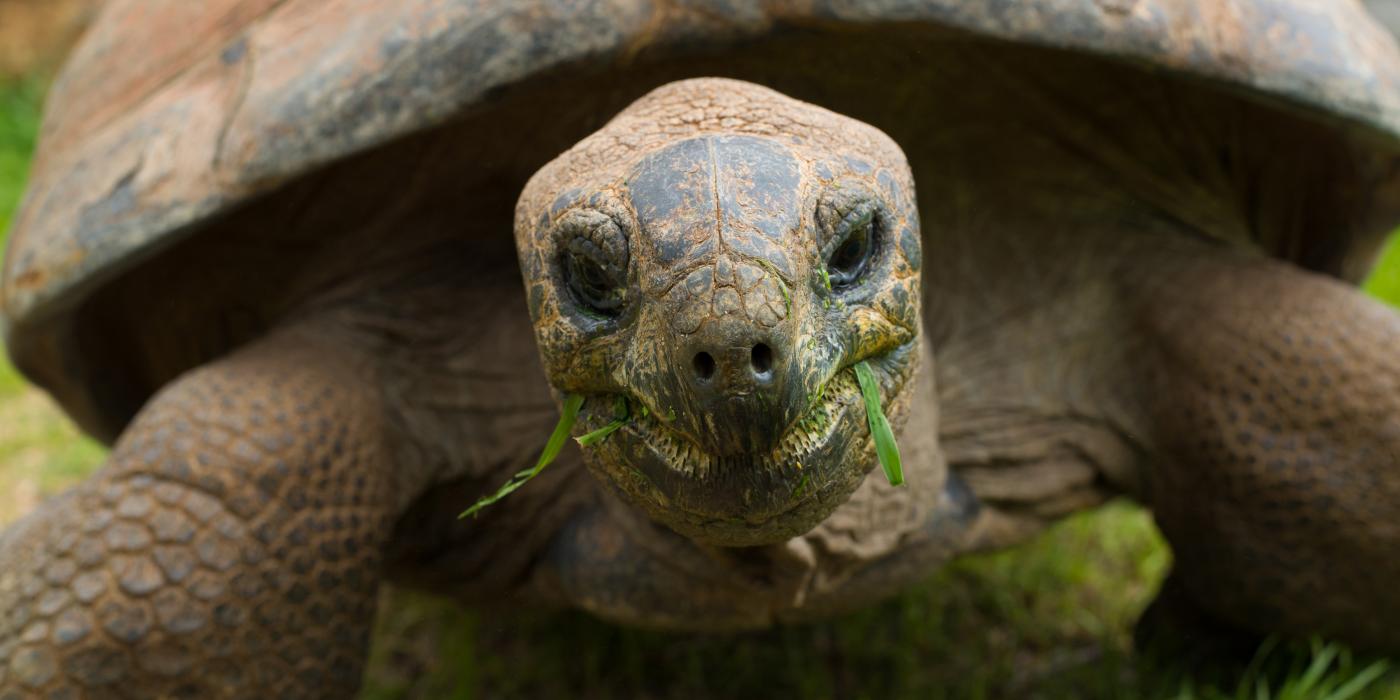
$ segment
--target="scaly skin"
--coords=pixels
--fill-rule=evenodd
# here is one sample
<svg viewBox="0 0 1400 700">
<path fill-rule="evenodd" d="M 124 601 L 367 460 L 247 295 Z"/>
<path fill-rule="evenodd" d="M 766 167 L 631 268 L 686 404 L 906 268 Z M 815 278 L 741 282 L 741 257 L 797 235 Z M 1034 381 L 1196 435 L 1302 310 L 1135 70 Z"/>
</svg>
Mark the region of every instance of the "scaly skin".
<svg viewBox="0 0 1400 700">
<path fill-rule="evenodd" d="M 1270 260 L 1220 254 L 1170 253 L 1156 257 L 1156 268 L 1140 285 L 1140 316 L 1148 346 L 1143 384 L 1161 454 L 1150 476 L 1150 506 L 1173 549 L 1177 584 L 1201 608 L 1232 628 L 1301 637 L 1317 633 L 1371 647 L 1400 650 L 1400 459 L 1400 320 L 1392 310 L 1347 285 Z"/>
<path fill-rule="evenodd" d="M 391 531 L 396 486 L 386 456 L 380 403 L 358 366 L 337 346 L 307 333 L 285 333 L 189 374 L 165 390 L 135 419 L 107 463 L 91 480 L 45 505 L 0 536 L 0 690 L 2 698 L 229 697 L 349 697 L 357 687 L 373 619 L 383 546 Z"/>
</svg>

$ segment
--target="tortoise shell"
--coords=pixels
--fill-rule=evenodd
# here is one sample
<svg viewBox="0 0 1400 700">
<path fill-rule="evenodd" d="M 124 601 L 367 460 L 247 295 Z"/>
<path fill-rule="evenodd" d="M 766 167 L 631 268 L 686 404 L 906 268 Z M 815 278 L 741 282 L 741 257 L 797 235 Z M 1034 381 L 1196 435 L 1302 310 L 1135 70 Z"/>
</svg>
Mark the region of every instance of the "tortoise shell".
<svg viewBox="0 0 1400 700">
<path fill-rule="evenodd" d="M 511 207 L 529 174 L 633 99 L 671 79 L 719 74 L 758 82 L 875 124 L 906 146 L 923 188 L 918 143 L 957 137 L 936 106 L 967 98 L 1013 110 L 1037 104 L 1065 136 L 1111 163 L 1136 159 L 1134 149 L 1104 142 L 1080 103 L 1047 110 L 1036 70 L 1074 73 L 1083 83 L 1160 84 L 1167 91 L 1245 105 L 1252 124 L 1281 142 L 1318 143 L 1328 162 L 1305 169 L 1310 217 L 1289 227 L 1200 225 L 1206 235 L 1240 239 L 1308 268 L 1355 281 L 1398 216 L 1393 174 L 1400 149 L 1400 56 L 1392 39 L 1355 0 L 1028 0 L 1021 2 L 945 0 L 794 0 L 767 2 L 664 0 L 110 0 L 53 88 L 26 198 L 13 224 L 3 278 L 3 308 L 9 351 L 20 370 L 51 392 L 86 431 L 110 441 L 155 390 L 175 376 L 257 336 L 305 301 L 305 273 L 353 230 L 394 231 L 421 199 L 404 194 L 429 190 L 470 205 L 483 224 L 466 235 L 510 238 Z M 1176 193 L 1157 192 L 1164 209 L 1189 220 L 1198 213 L 1175 206 Z M 1282 217 L 1286 204 L 1260 200 L 1258 220 Z"/>
</svg>

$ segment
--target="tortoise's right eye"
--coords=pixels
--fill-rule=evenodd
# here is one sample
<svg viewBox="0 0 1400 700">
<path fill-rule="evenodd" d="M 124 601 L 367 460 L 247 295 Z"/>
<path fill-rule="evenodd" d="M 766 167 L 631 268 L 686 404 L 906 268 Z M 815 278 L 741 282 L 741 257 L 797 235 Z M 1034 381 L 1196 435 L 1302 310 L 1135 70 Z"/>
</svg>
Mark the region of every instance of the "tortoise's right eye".
<svg viewBox="0 0 1400 700">
<path fill-rule="evenodd" d="M 615 316 L 620 310 L 624 300 L 623 292 L 625 280 L 620 279 L 620 271 L 586 252 L 570 250 L 564 253 L 564 272 L 567 283 L 576 301 L 596 313 L 607 316 Z"/>
<path fill-rule="evenodd" d="M 626 237 L 613 219 L 597 211 L 584 210 L 569 214 L 559 227 L 557 237 L 560 254 L 559 262 L 562 279 L 578 309 L 588 316 L 616 317 L 621 313 L 625 302 L 628 264 L 628 249 Z"/>
</svg>

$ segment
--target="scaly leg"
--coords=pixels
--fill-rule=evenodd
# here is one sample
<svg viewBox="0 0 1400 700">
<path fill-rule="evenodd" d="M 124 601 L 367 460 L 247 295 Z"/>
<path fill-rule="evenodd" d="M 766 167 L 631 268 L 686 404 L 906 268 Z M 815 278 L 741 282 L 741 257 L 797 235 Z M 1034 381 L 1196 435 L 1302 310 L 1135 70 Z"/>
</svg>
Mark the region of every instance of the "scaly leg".
<svg viewBox="0 0 1400 700">
<path fill-rule="evenodd" d="M 1152 256 L 1150 286 L 1134 288 L 1147 346 L 1141 354 L 1149 369 L 1142 404 L 1148 407 L 1158 458 L 1147 497 L 1174 552 L 1178 589 L 1227 625 L 1262 634 L 1323 635 L 1372 648 L 1400 650 L 1400 315 L 1345 284 L 1272 260 L 1218 253 Z"/>
<path fill-rule="evenodd" d="M 135 419 L 113 451 L 107 464 L 90 480 L 48 503 L 0 535 L 0 698 L 229 697 L 350 697 L 358 686 L 374 613 L 382 548 L 392 528 L 397 487 L 386 454 L 382 410 L 367 371 L 352 360 L 343 345 L 294 329 L 188 374 L 160 393 Z"/>
</svg>

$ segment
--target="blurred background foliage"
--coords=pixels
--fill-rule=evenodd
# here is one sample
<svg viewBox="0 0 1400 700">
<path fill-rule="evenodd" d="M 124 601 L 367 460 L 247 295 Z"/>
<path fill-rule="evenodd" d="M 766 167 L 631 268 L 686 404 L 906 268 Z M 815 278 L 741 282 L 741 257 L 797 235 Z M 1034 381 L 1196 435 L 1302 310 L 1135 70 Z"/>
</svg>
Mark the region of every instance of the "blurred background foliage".
<svg viewBox="0 0 1400 700">
<path fill-rule="evenodd" d="M 1154 594 L 1170 564 L 1170 554 L 1146 511 L 1122 500 L 1066 520 L 1032 542 L 1005 552 L 964 558 L 932 575 L 927 582 L 869 610 L 822 623 L 723 636 L 666 633 L 618 628 L 577 613 L 508 609 L 472 611 L 430 596 L 392 588 L 384 592 L 363 698 L 584 697 L 712 697 L 975 698 L 996 697 L 1317 699 L 1376 698 L 1400 700 L 1400 676 L 1386 659 L 1356 657 L 1339 645 L 1320 642 L 1269 646 L 1243 671 L 1208 680 L 1175 660 L 1134 657 L 1131 642 L 1133 623 Z M 37 135 L 46 78 L 99 0 L 0 0 L 0 232 L 9 230 Z M 99 464 L 106 450 L 78 432 L 42 393 L 29 385 L 0 357 L 0 525 L 34 508 L 41 499 L 81 479 Z M 1400 303 L 1400 245 L 1390 245 L 1366 287 L 1392 304 Z"/>
</svg>

